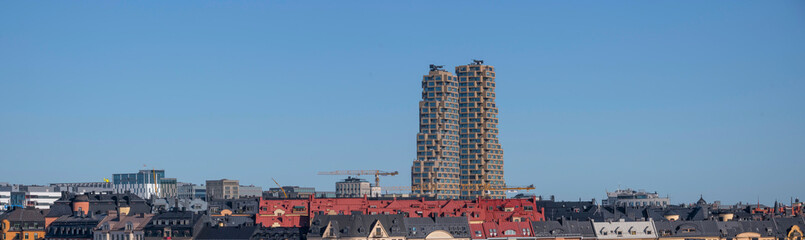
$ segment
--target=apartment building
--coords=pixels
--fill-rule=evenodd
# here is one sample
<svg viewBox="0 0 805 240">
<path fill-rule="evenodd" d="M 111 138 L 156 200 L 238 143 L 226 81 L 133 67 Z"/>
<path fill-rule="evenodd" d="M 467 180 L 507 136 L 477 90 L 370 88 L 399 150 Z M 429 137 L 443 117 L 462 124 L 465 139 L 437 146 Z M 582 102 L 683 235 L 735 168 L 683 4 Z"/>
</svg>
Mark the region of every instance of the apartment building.
<svg viewBox="0 0 805 240">
<path fill-rule="evenodd" d="M 483 65 L 483 60 L 474 60 L 469 64 L 455 67 L 455 74 L 449 72 L 436 65 L 430 65 L 430 70 L 422 79 L 422 99 L 419 103 L 419 132 L 417 136 L 417 157 L 412 166 L 412 194 L 434 196 L 440 199 L 470 199 L 480 196 L 492 198 L 505 198 L 505 191 L 500 188 L 505 187 L 503 151 L 498 136 L 498 107 L 495 101 L 496 76 L 494 66 Z"/>
<path fill-rule="evenodd" d="M 239 180 L 220 179 L 222 180 L 206 180 L 206 188 L 207 200 L 216 199 L 235 199 L 239 198 Z"/>
<path fill-rule="evenodd" d="M 435 196 L 441 199 L 456 199 L 460 197 L 459 144 L 459 114 L 458 81 L 456 76 L 436 65 L 430 65 L 430 71 L 422 79 L 422 99 L 419 103 L 419 132 L 417 136 L 417 157 L 412 166 L 412 193 L 422 195 Z"/>
</svg>

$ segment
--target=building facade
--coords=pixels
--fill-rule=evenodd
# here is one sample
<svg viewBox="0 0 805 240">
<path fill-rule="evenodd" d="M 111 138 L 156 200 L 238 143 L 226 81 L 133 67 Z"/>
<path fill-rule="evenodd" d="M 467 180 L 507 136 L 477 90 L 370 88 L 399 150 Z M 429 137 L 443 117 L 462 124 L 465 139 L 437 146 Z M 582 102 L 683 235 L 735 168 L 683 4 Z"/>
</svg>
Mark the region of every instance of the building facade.
<svg viewBox="0 0 805 240">
<path fill-rule="evenodd" d="M 114 187 L 112 182 L 78 182 L 76 183 L 51 183 L 50 186 L 55 188 L 59 191 L 63 191 L 79 194 L 97 192 L 95 193 L 110 192 L 114 192 Z"/>
<path fill-rule="evenodd" d="M 315 188 L 311 187 L 289 186 L 283 186 L 279 188 L 271 188 L 263 193 L 263 198 L 286 198 L 286 194 L 288 198 L 308 198 L 311 196 L 319 196 Z M 332 197 L 336 197 L 335 192 L 331 192 Z"/>
<path fill-rule="evenodd" d="M 336 182 L 336 197 L 355 197 L 372 196 L 372 188 L 371 184 L 367 181 L 359 178 L 348 177 L 348 178 L 338 182 Z"/>
<path fill-rule="evenodd" d="M 11 192 L 11 205 L 17 206 L 32 207 L 39 209 L 48 209 L 61 197 L 61 193 L 55 187 L 41 186 L 18 186 L 18 192 Z"/>
<path fill-rule="evenodd" d="M 470 64 L 455 67 L 455 74 L 449 73 L 440 66 L 431 65 L 428 75 L 423 76 L 422 85 L 422 100 L 419 104 L 419 132 L 417 136 L 417 158 L 412 165 L 412 194 L 434 196 L 440 199 L 470 199 L 479 196 L 494 198 L 505 198 L 505 191 L 500 188 L 505 187 L 503 151 L 498 136 L 498 108 L 495 101 L 495 67 L 484 65 L 482 60 L 475 60 Z"/>
<path fill-rule="evenodd" d="M 11 198 L 12 186 L 0 186 L 0 212 L 2 212 L 8 210 L 11 204 Z"/>
<path fill-rule="evenodd" d="M 417 157 L 412 166 L 412 193 L 422 195 L 435 196 L 442 199 L 456 199 L 460 197 L 459 142 L 459 107 L 458 80 L 454 74 L 442 69 L 442 66 L 430 65 L 430 71 L 422 79 L 422 99 L 419 103 L 419 132 L 417 136 Z"/>
<path fill-rule="evenodd" d="M 470 198 L 478 196 L 487 196 L 493 198 L 505 198 L 505 191 L 496 188 L 505 187 L 503 151 L 498 138 L 498 108 L 495 101 L 496 76 L 494 66 L 484 65 L 482 60 L 473 60 L 473 63 L 456 67 L 456 74 L 459 78 L 460 146 L 461 151 L 460 155 L 461 183 L 462 187 L 461 198 Z"/>
<path fill-rule="evenodd" d="M 619 189 L 614 192 L 607 192 L 607 199 L 602 201 L 602 205 L 606 206 L 629 207 L 634 207 L 657 206 L 661 207 L 668 206 L 670 202 L 668 197 L 662 198 L 656 193 L 650 193 L 643 190 L 636 191 L 628 188 L 626 189 Z"/>
<path fill-rule="evenodd" d="M 131 173 L 113 174 L 113 184 L 115 193 L 123 193 L 130 192 L 144 199 L 159 198 L 163 195 L 171 192 L 175 192 L 176 183 L 175 179 L 167 179 L 163 181 L 165 177 L 165 170 L 141 170 L 137 173 Z M 167 187 L 174 190 L 162 190 Z"/>
<path fill-rule="evenodd" d="M 240 198 L 247 197 L 261 197 L 262 195 L 262 187 L 258 186 L 250 185 L 248 186 L 239 186 L 238 193 Z"/>
<path fill-rule="evenodd" d="M 239 198 L 239 180 L 220 179 L 222 180 L 206 180 L 206 188 L 207 200 L 216 199 L 235 199 Z"/>
<path fill-rule="evenodd" d="M 177 185 L 177 197 L 181 199 L 206 199 L 206 187 L 188 183 L 181 183 Z"/>
<path fill-rule="evenodd" d="M 127 215 L 112 211 L 107 214 L 93 230 L 94 240 L 144 240 L 144 229 L 145 227 L 153 216 L 153 214 L 143 214 Z"/>
<path fill-rule="evenodd" d="M 29 207 L 27 208 L 17 208 L 4 214 L 0 215 L 0 240 L 38 240 L 44 238 L 46 229 L 45 216 L 48 210 L 42 210 Z"/>
</svg>

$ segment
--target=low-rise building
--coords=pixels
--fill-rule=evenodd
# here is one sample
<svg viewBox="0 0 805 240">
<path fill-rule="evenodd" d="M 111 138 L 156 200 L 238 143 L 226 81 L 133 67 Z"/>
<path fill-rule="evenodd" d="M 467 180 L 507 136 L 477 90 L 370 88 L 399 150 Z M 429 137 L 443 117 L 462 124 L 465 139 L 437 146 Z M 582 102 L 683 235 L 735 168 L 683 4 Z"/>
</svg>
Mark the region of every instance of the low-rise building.
<svg viewBox="0 0 805 240">
<path fill-rule="evenodd" d="M 246 186 L 241 185 L 240 187 L 239 185 L 238 193 L 240 198 L 247 197 L 261 197 L 262 195 L 262 187 L 252 185 Z"/>
<path fill-rule="evenodd" d="M 189 183 L 177 183 L 177 194 L 178 198 L 187 199 L 199 199 L 206 200 L 206 187 L 193 184 Z"/>
<path fill-rule="evenodd" d="M 174 197 L 176 197 L 176 185 L 177 183 L 175 178 L 165 178 L 165 170 L 141 170 L 137 173 L 129 173 L 113 174 L 113 180 L 112 178 L 114 192 L 120 194 L 130 192 L 144 199 Z"/>
<path fill-rule="evenodd" d="M 625 239 L 634 240 L 649 240 L 658 238 L 657 237 L 656 231 L 653 220 L 647 221 L 624 221 L 602 222 L 592 222 L 597 239 L 614 239 L 621 240 Z"/>
<path fill-rule="evenodd" d="M 208 203 L 200 198 L 186 199 L 188 198 L 174 198 L 170 199 L 160 198 L 152 201 L 152 212 L 154 213 L 172 211 L 190 211 L 196 213 L 200 213 L 208 211 Z"/>
<path fill-rule="evenodd" d="M 220 179 L 222 180 L 206 180 L 206 190 L 207 200 L 216 199 L 235 199 L 239 198 L 239 180 Z"/>
<path fill-rule="evenodd" d="M 357 197 L 362 197 L 366 196 L 375 197 L 381 193 L 378 191 L 373 194 L 371 184 L 367 181 L 363 179 L 358 178 L 348 177 L 348 178 L 335 183 L 336 191 L 336 197 L 344 198 Z"/>
<path fill-rule="evenodd" d="M 338 239 L 363 240 L 407 240 L 408 231 L 404 222 L 404 215 L 400 214 L 384 215 L 371 215 L 353 214 L 351 215 L 320 215 L 315 217 L 312 222 L 307 236 L 307 240 Z"/>
<path fill-rule="evenodd" d="M 675 220 L 671 221 L 658 221 L 654 222 L 658 237 L 661 240 L 718 240 L 722 237 L 716 222 L 711 220 L 689 221 L 680 221 Z"/>
<path fill-rule="evenodd" d="M 471 229 L 468 221 L 466 217 L 436 217 L 434 218 L 404 218 L 404 224 L 407 231 L 406 238 L 410 240 L 450 239 L 459 240 L 471 240 Z"/>
<path fill-rule="evenodd" d="M 17 208 L 0 215 L 0 240 L 36 240 L 43 239 L 46 233 L 45 216 L 49 210 L 44 209 L 36 209 L 32 207 L 26 208 Z"/>
<path fill-rule="evenodd" d="M 93 230 L 105 216 L 104 215 L 94 214 L 92 212 L 86 213 L 81 211 L 77 211 L 73 214 L 68 216 L 62 216 L 53 221 L 48 227 L 45 239 L 52 240 L 92 240 L 94 237 Z"/>
<path fill-rule="evenodd" d="M 4 212 L 5 211 L 10 207 L 11 203 L 11 198 L 12 186 L 4 185 L 0 185 L 0 213 Z"/>
<path fill-rule="evenodd" d="M 317 193 L 315 188 L 311 187 L 287 186 L 283 186 L 280 188 L 269 188 L 269 190 L 263 193 L 263 198 L 309 198 L 310 196 L 314 196 L 319 197 L 318 193 Z M 331 197 L 335 197 L 334 191 Z"/>
<path fill-rule="evenodd" d="M 121 214 L 115 211 L 110 211 L 99 223 L 93 230 L 94 240 L 144 240 L 144 229 L 154 215 L 141 213 L 139 214 L 129 215 Z"/>
<path fill-rule="evenodd" d="M 721 240 L 775 240 L 777 236 L 777 227 L 773 221 L 719 221 L 717 224 L 720 234 Z"/>
<path fill-rule="evenodd" d="M 641 190 L 636 191 L 631 189 L 619 189 L 614 192 L 607 192 L 607 198 L 602 201 L 602 205 L 607 206 L 617 206 L 622 207 L 626 206 L 630 207 L 651 206 L 667 206 L 671 203 L 668 197 L 662 198 L 655 192 L 651 193 Z"/>
<path fill-rule="evenodd" d="M 151 213 L 151 207 L 146 201 L 131 193 L 123 194 L 101 194 L 93 193 L 75 194 L 64 192 L 61 198 L 55 202 L 46 216 L 46 225 L 50 226 L 51 223 L 60 217 L 72 215 L 77 212 L 81 212 L 85 215 L 96 215 L 105 214 L 109 211 L 113 210 L 123 213 L 130 214 Z"/>
<path fill-rule="evenodd" d="M 194 214 L 193 212 L 185 211 L 170 211 L 172 212 L 167 212 L 156 214 L 146 226 L 144 230 L 145 232 L 145 240 L 162 240 L 166 239 L 179 240 L 190 240 L 195 238 L 209 221 L 207 216 L 202 214 Z"/>
<path fill-rule="evenodd" d="M 34 207 L 38 209 L 49 209 L 54 202 L 60 198 L 61 193 L 53 187 L 31 185 L 33 186 L 19 185 L 16 190 L 11 192 L 10 197 L 10 205 L 21 207 Z"/>
<path fill-rule="evenodd" d="M 64 192 L 68 192 L 77 194 L 90 193 L 110 193 L 114 192 L 114 188 L 113 183 L 109 182 L 79 182 L 75 183 L 51 183 L 50 186 L 55 187 L 57 191 Z"/>
<path fill-rule="evenodd" d="M 591 221 L 583 221 L 560 219 L 559 220 L 547 221 L 532 221 L 532 227 L 535 239 L 554 240 L 572 240 L 591 239 L 595 239 L 596 235 Z"/>
</svg>

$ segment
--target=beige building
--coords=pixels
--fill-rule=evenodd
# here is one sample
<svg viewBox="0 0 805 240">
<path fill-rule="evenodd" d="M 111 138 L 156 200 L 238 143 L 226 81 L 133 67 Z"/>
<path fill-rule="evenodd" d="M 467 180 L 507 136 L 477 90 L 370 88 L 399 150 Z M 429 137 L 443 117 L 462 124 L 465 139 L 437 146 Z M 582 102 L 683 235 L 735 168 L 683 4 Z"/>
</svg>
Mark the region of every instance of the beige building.
<svg viewBox="0 0 805 240">
<path fill-rule="evenodd" d="M 93 240 L 144 240 L 144 228 L 154 215 L 152 214 L 145 214 L 127 215 L 128 211 L 126 208 L 125 212 L 110 211 L 93 230 Z"/>
<path fill-rule="evenodd" d="M 496 77 L 494 67 L 488 65 L 484 65 L 482 60 L 473 60 L 473 63 L 456 67 L 456 74 L 459 79 L 460 143 L 461 193 L 461 198 L 472 198 L 478 196 L 487 196 L 493 198 L 505 198 L 505 191 L 497 188 L 505 186 L 503 163 L 503 150 L 498 138 L 498 108 L 495 101 Z"/>
<path fill-rule="evenodd" d="M 371 197 L 380 197 L 380 188 L 372 186 L 368 181 L 358 178 L 348 177 L 348 178 L 338 182 L 336 182 L 336 197 L 362 197 L 366 196 Z"/>
<path fill-rule="evenodd" d="M 419 132 L 417 136 L 417 159 L 413 162 L 412 171 L 412 193 L 419 195 L 427 195 L 436 196 L 441 199 L 455 199 L 460 197 L 459 166 L 459 115 L 458 80 L 456 76 L 442 69 L 442 66 L 430 65 L 429 74 L 422 77 L 422 99 L 419 103 Z"/>
<path fill-rule="evenodd" d="M 206 180 L 206 188 L 207 200 L 214 199 L 235 199 L 239 198 L 239 180 L 234 180 L 223 179 L 219 180 Z"/>
</svg>

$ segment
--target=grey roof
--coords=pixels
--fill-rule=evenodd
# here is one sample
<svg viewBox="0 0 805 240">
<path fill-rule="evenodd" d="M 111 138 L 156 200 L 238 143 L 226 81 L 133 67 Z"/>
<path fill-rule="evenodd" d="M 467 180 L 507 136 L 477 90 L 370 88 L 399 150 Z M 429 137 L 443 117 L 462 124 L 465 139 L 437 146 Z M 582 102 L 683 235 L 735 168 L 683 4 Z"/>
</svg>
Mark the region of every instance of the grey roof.
<svg viewBox="0 0 805 240">
<path fill-rule="evenodd" d="M 78 195 L 70 193 L 63 192 L 62 197 L 51 206 L 47 217 L 58 217 L 72 214 L 72 210 L 71 203 L 74 201 L 84 201 L 89 202 L 89 210 L 96 214 L 102 214 L 111 210 L 115 210 L 119 207 L 130 207 L 129 214 L 151 213 L 151 206 L 144 200 L 136 195 L 130 193 L 116 194 L 103 194 L 87 193 Z"/>
<path fill-rule="evenodd" d="M 761 236 L 776 236 L 776 226 L 773 221 L 725 221 L 723 222 L 717 222 L 718 227 L 722 237 L 733 238 L 737 235 L 741 233 L 748 232 L 753 232 L 761 234 Z"/>
<path fill-rule="evenodd" d="M 658 221 L 654 223 L 658 236 L 663 237 L 704 237 L 721 236 L 717 223 L 711 220 L 705 221 Z"/>
<path fill-rule="evenodd" d="M 45 216 L 48 214 L 49 210 L 45 209 L 25 208 L 16 208 L 1 215 L 0 216 L 0 220 L 6 219 L 13 223 L 14 222 L 40 222 L 44 224 L 45 220 Z"/>
<path fill-rule="evenodd" d="M 777 230 L 777 238 L 782 239 L 787 238 L 787 235 L 793 226 L 798 225 L 801 230 L 805 228 L 805 218 L 801 217 L 786 218 L 776 218 L 772 219 L 776 226 Z"/>
<path fill-rule="evenodd" d="M 210 222 L 214 225 L 222 224 L 225 226 L 250 226 L 255 224 L 254 216 L 210 216 Z"/>
<path fill-rule="evenodd" d="M 195 239 L 216 240 L 247 240 L 251 238 L 257 231 L 259 227 L 253 226 L 222 227 L 208 226 L 202 229 Z"/>
<path fill-rule="evenodd" d="M 336 237 L 342 238 L 345 237 L 367 237 L 371 232 L 371 227 L 378 221 L 382 224 L 390 236 L 403 236 L 407 235 L 407 230 L 403 220 L 404 216 L 402 214 L 386 215 L 367 215 L 357 214 L 353 215 L 319 215 L 315 216 L 309 230 L 309 236 L 321 237 L 329 223 L 335 231 L 334 233 Z"/>
<path fill-rule="evenodd" d="M 46 238 L 64 238 L 77 239 L 81 238 L 90 239 L 92 238 L 92 231 L 101 221 L 106 215 L 96 215 L 90 214 L 88 215 L 81 215 L 61 216 L 48 226 L 48 231 L 46 234 Z"/>
<path fill-rule="evenodd" d="M 423 218 L 404 218 L 404 223 L 407 230 L 407 238 L 424 238 L 429 234 L 435 231 L 441 230 L 450 233 L 455 238 L 471 238 L 471 230 L 469 224 L 469 220 L 465 217 L 438 217 L 434 218 L 427 217 Z"/>
<path fill-rule="evenodd" d="M 306 233 L 305 229 L 300 228 L 286 227 L 273 227 L 269 228 L 261 228 L 253 235 L 251 239 L 256 240 L 299 240 L 306 239 L 305 234 Z"/>
<path fill-rule="evenodd" d="M 567 237 L 580 237 L 591 238 L 595 237 L 595 232 L 592 223 L 589 221 L 567 220 L 561 219 L 557 221 L 544 221 L 538 222 L 536 221 L 532 222 L 532 227 L 534 232 L 534 236 L 539 238 L 542 237 L 546 238 Z"/>
<path fill-rule="evenodd" d="M 229 199 L 212 199 L 208 201 L 208 208 L 210 213 L 216 214 L 225 209 L 231 210 L 233 214 L 257 214 L 259 211 L 259 197 L 247 197 L 249 198 Z"/>
</svg>

